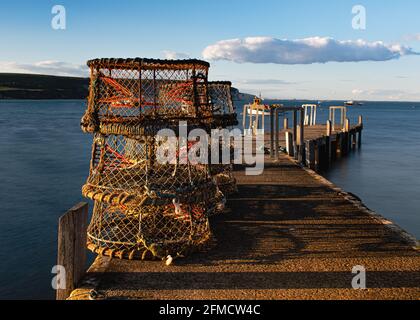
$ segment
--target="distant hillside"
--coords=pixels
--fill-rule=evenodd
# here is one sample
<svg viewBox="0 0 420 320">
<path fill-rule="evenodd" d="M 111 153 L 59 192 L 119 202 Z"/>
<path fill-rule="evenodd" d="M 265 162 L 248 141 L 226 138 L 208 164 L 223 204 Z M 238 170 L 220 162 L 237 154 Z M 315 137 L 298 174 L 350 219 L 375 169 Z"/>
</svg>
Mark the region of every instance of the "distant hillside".
<svg viewBox="0 0 420 320">
<path fill-rule="evenodd" d="M 89 79 L 87 78 L 68 77 L 44 75 L 7 73 L 0 73 L 0 99 L 58 99 L 85 99 L 88 94 Z M 238 89 L 232 87 L 232 96 L 235 103 L 247 104 L 253 101 L 254 96 L 245 93 L 241 93 Z"/>
<path fill-rule="evenodd" d="M 88 92 L 89 79 L 87 78 L 66 77 L 45 75 L 26 74 L 0 73 L 0 99 L 86 99 Z"/>
</svg>

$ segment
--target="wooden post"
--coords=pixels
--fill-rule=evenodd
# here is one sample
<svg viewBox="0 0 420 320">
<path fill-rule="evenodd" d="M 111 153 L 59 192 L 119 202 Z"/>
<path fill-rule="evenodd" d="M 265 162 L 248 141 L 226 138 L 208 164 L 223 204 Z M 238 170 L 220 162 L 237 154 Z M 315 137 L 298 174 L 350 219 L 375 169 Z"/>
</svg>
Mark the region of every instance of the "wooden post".
<svg viewBox="0 0 420 320">
<path fill-rule="evenodd" d="M 265 133 L 265 107 L 262 111 L 262 121 L 261 119 L 262 127 L 262 131 L 263 129 Z"/>
<path fill-rule="evenodd" d="M 290 156 L 294 156 L 293 141 L 293 136 L 291 132 L 287 131 L 285 133 L 286 146 L 288 155 Z"/>
<path fill-rule="evenodd" d="M 270 111 L 270 157 L 273 159 L 275 157 L 274 152 L 274 110 L 271 106 Z"/>
<path fill-rule="evenodd" d="M 289 128 L 288 119 L 286 116 L 284 119 L 284 126 L 283 124 L 284 130 L 288 130 Z"/>
<path fill-rule="evenodd" d="M 354 130 L 352 134 L 352 149 L 354 150 L 356 148 L 357 142 L 356 130 Z"/>
<path fill-rule="evenodd" d="M 279 157 L 279 112 L 278 108 L 276 108 L 275 113 L 275 159 L 277 160 Z"/>
<path fill-rule="evenodd" d="M 335 109 L 331 108 L 330 107 L 329 114 L 330 112 L 329 117 L 330 122 L 331 120 L 332 126 L 332 131 L 336 130 L 335 129 Z"/>
<path fill-rule="evenodd" d="M 307 145 L 307 154 L 306 159 L 307 165 L 309 168 L 314 170 L 315 168 L 315 149 L 314 140 L 308 140 Z"/>
<path fill-rule="evenodd" d="M 327 127 L 326 134 L 326 150 L 327 156 L 326 154 L 327 160 L 327 168 L 330 167 L 332 159 L 332 146 L 331 141 L 332 129 L 332 125 L 331 120 L 328 120 L 327 122 L 326 129 Z"/>
<path fill-rule="evenodd" d="M 322 141 L 322 138 L 320 138 L 316 140 L 316 144 L 314 150 L 314 170 L 318 172 L 320 169 L 320 149 Z"/>
<path fill-rule="evenodd" d="M 298 125 L 297 124 L 297 110 L 294 110 L 293 113 L 293 150 L 294 148 L 293 152 L 294 158 L 297 160 L 298 155 L 297 140 Z"/>
<path fill-rule="evenodd" d="M 350 147 L 350 121 L 347 117 L 345 120 L 344 129 L 345 129 L 344 140 L 344 149 L 345 147 L 344 153 L 347 154 L 349 153 Z"/>
<path fill-rule="evenodd" d="M 68 298 L 79 282 L 85 273 L 86 269 L 86 250 L 87 236 L 88 214 L 88 203 L 79 203 L 71 209 L 59 219 L 58 234 L 58 250 L 57 265 L 64 267 L 66 284 L 65 289 L 57 289 L 56 296 L 56 300 L 64 300 Z M 61 273 L 56 276 L 64 276 Z"/>
<path fill-rule="evenodd" d="M 301 109 L 300 122 L 300 162 L 303 163 L 305 162 L 305 148 L 304 129 L 304 111 L 305 110 Z"/>
<path fill-rule="evenodd" d="M 255 108 L 256 116 L 255 124 L 253 128 L 253 135 L 255 136 L 257 132 L 259 125 L 259 109 L 257 108 Z"/>
<path fill-rule="evenodd" d="M 245 132 L 246 128 L 246 123 L 247 109 L 248 111 L 247 105 L 244 105 L 243 110 L 243 129 Z"/>
<path fill-rule="evenodd" d="M 358 148 L 361 148 L 362 142 L 362 136 L 363 122 L 363 118 L 360 114 L 359 117 L 358 122 L 359 126 L 358 139 Z"/>
<path fill-rule="evenodd" d="M 342 155 L 342 132 L 338 132 L 337 134 L 336 132 L 336 157 L 337 159 L 341 157 Z"/>
</svg>

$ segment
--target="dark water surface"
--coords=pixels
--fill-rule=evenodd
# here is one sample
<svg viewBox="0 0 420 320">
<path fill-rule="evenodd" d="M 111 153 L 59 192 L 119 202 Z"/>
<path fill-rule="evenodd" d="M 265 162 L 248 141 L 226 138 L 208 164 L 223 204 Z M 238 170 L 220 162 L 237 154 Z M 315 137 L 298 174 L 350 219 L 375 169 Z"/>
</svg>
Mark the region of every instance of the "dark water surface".
<svg viewBox="0 0 420 320">
<path fill-rule="evenodd" d="M 82 199 L 80 190 L 88 174 L 91 143 L 91 136 L 82 133 L 78 125 L 85 108 L 85 101 L 0 101 L 0 153 L 1 157 L 0 178 L 0 298 L 47 299 L 55 297 L 51 286 L 51 270 L 56 260 L 57 234 L 57 221 L 59 216 Z M 332 170 L 326 173 L 326 177 L 346 190 L 355 193 L 372 209 L 394 221 L 419 238 L 420 232 L 420 103 L 390 103 L 372 102 L 360 107 L 350 108 L 349 117 L 354 122 L 361 113 L 365 120 L 365 129 L 363 133 L 363 148 L 349 157 L 336 162 Z M 327 117 L 327 108 L 321 108 L 318 121 L 324 123 Z M 298 102 L 285 102 L 290 105 Z M 339 102 L 327 105 L 343 104 Z"/>
</svg>

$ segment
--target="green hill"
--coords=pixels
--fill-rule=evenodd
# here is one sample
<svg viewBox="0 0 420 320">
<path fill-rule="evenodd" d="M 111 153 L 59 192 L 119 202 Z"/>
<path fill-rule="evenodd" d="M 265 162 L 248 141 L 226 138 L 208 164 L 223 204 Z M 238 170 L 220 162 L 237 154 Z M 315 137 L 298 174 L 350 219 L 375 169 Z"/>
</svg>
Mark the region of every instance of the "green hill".
<svg viewBox="0 0 420 320">
<path fill-rule="evenodd" d="M 85 78 L 58 76 L 44 75 L 9 73 L 0 73 L 0 99 L 72 99 L 85 99 L 88 94 L 89 79 Z M 254 96 L 239 92 L 237 88 L 232 88 L 233 98 L 235 102 L 248 103 L 252 102 Z"/>
<path fill-rule="evenodd" d="M 84 78 L 68 77 L 44 75 L 7 73 L 0 73 L 0 99 L 86 99 L 88 92 L 89 78 Z"/>
</svg>

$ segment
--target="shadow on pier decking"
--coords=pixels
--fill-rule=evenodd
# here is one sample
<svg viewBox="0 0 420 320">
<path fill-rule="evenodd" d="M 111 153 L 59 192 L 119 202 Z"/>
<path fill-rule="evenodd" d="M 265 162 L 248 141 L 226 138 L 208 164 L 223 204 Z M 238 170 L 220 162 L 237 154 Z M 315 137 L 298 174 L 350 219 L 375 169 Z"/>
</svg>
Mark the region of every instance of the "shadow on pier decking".
<svg viewBox="0 0 420 320">
<path fill-rule="evenodd" d="M 166 267 L 160 262 L 124 261 L 99 258 L 106 262 L 105 270 L 92 270 L 90 276 L 98 279 L 99 283 L 97 289 L 108 298 L 171 299 L 312 299 L 362 299 L 366 298 L 381 299 L 419 299 L 420 257 L 410 244 L 396 232 L 388 228 L 345 197 L 343 193 L 320 181 L 283 156 L 277 161 L 268 161 L 263 175 L 253 177 L 244 175 L 242 169 L 236 172 L 240 191 L 227 202 L 230 212 L 212 219 L 212 227 L 217 243 L 211 250 L 177 260 L 173 266 Z M 365 266 L 368 290 L 352 290 L 352 268 L 357 265 Z"/>
</svg>

